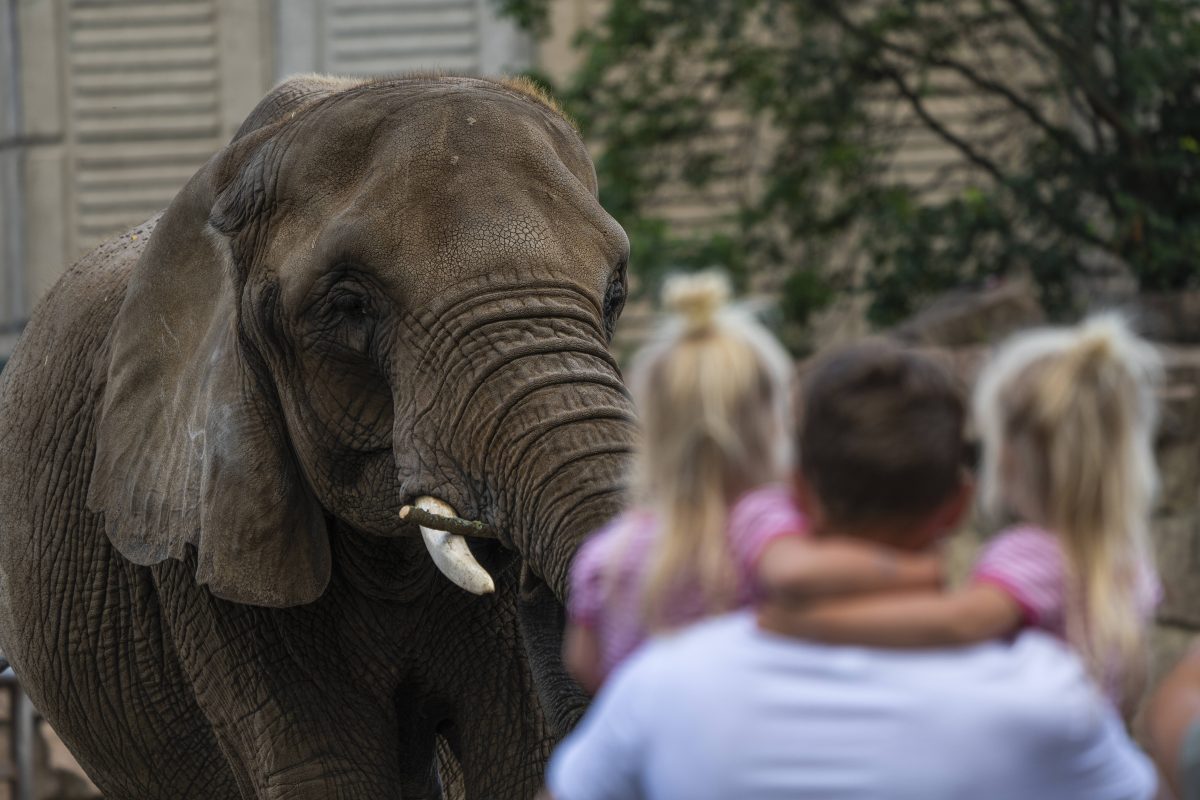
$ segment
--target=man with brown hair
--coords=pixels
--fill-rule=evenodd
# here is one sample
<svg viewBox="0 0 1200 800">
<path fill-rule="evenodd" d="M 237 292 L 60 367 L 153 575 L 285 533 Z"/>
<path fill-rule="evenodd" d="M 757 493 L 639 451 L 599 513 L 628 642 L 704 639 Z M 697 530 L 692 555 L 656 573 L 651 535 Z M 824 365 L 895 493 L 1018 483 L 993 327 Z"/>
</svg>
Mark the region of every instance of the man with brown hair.
<svg viewBox="0 0 1200 800">
<path fill-rule="evenodd" d="M 552 758 L 548 787 L 557 800 L 616 798 L 895 798 L 999 800 L 1137 800 L 1153 796 L 1156 780 L 1150 762 L 1132 745 L 1113 709 L 1097 694 L 1080 662 L 1057 641 L 1034 630 L 1013 640 L 955 649 L 893 650 L 811 644 L 762 631 L 751 611 L 721 617 L 651 643 L 615 674 L 581 725 Z M 802 467 L 799 488 L 818 533 L 823 527 L 908 550 L 921 550 L 957 527 L 971 494 L 962 470 L 964 407 L 951 378 L 928 359 L 891 345 L 868 342 L 823 358 L 807 377 L 800 438 Z"/>
</svg>

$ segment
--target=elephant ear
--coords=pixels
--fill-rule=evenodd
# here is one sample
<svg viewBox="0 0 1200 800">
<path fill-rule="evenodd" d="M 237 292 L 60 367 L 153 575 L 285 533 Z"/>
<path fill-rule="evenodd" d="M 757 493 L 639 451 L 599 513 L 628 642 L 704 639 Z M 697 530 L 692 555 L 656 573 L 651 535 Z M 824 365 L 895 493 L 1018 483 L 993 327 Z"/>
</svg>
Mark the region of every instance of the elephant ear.
<svg viewBox="0 0 1200 800">
<path fill-rule="evenodd" d="M 311 602 L 322 594 L 329 580 L 331 557 L 323 511 L 309 489 L 294 458 L 273 384 L 263 362 L 240 331 L 239 314 L 245 271 L 235 263 L 229 234 L 260 212 L 274 135 L 286 121 L 280 121 L 237 138 L 188 183 L 162 216 L 133 271 L 127 293 L 112 330 L 110 356 L 97 428 L 89 507 L 103 514 L 109 539 L 124 556 L 141 566 L 185 557 L 188 544 L 196 548 L 197 580 L 222 599 L 277 608 Z"/>
</svg>

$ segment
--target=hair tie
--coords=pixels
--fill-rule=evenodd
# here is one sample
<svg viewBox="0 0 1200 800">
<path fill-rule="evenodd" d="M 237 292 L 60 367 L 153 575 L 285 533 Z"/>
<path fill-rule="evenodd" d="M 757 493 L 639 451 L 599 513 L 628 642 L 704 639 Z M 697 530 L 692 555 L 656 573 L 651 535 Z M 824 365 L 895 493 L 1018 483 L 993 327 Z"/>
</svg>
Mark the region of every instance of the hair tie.
<svg viewBox="0 0 1200 800">
<path fill-rule="evenodd" d="M 663 286 L 662 297 L 664 307 L 671 313 L 681 318 L 688 333 L 703 331 L 711 327 L 718 313 L 728 300 L 731 293 L 728 278 L 723 274 L 714 270 L 690 274 L 674 275 L 667 278 Z"/>
</svg>

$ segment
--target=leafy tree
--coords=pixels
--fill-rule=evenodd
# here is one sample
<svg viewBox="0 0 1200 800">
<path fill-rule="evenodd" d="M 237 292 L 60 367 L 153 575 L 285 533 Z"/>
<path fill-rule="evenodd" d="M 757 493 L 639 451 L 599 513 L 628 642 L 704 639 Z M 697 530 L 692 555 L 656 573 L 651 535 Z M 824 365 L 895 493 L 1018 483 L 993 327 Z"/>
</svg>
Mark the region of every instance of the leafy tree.
<svg viewBox="0 0 1200 800">
<path fill-rule="evenodd" d="M 584 65 L 559 95 L 599 149 L 597 161 L 605 204 L 630 232 L 641 272 L 722 262 L 739 274 L 767 264 L 783 269 L 783 309 L 800 322 L 842 291 L 868 292 L 872 319 L 883 324 L 900 318 L 931 293 L 1020 269 L 1031 273 L 1051 311 L 1071 311 L 1075 277 L 1105 265 L 1130 270 L 1146 292 L 1200 286 L 1200 9 L 1195 0 L 644 0 L 612 0 L 600 26 L 579 36 Z M 728 170 L 727 155 L 703 149 L 716 109 L 738 108 L 753 125 L 774 131 L 760 189 L 741 203 L 729 229 L 710 235 L 674 238 L 650 205 L 657 186 L 676 179 L 701 188 Z M 898 179 L 893 167 L 903 137 L 902 117 L 956 156 L 923 183 Z M 499 0 L 508 11 L 534 30 L 545 23 L 546 0 Z"/>
</svg>

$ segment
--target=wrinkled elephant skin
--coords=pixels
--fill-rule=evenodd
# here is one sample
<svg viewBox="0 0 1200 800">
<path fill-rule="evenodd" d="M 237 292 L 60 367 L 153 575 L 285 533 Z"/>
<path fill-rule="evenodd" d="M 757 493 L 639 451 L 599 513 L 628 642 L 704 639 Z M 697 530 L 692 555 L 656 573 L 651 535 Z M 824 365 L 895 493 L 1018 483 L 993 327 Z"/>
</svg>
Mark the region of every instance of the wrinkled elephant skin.
<svg viewBox="0 0 1200 800">
<path fill-rule="evenodd" d="M 108 798 L 363 798 L 439 796 L 448 772 L 468 797 L 529 798 L 537 789 L 550 745 L 580 714 L 582 697 L 563 672 L 558 653 L 568 565 L 583 536 L 616 511 L 633 435 L 632 408 L 607 345 L 625 297 L 626 236 L 598 204 L 594 169 L 575 130 L 550 104 L 523 84 L 438 76 L 356 81 L 309 76 L 285 82 L 260 103 L 230 144 L 209 161 L 158 217 L 100 247 L 73 267 L 38 307 L 0 383 L 0 643 L 31 696 Z M 454 585 L 435 567 L 416 528 L 397 512 L 425 496 L 498 533 L 453 554 L 490 572 L 495 591 L 477 596 Z"/>
</svg>

